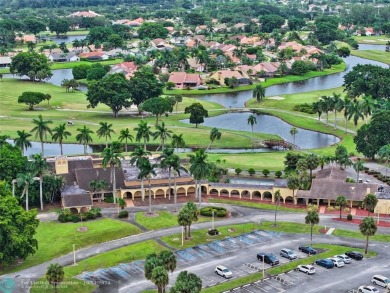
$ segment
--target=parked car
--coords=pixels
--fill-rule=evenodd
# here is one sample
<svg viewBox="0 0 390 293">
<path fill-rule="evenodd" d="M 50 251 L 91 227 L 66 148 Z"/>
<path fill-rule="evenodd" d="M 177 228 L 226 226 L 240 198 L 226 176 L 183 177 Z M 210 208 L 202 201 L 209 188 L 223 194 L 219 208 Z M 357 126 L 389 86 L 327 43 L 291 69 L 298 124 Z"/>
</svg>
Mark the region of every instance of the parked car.
<svg viewBox="0 0 390 293">
<path fill-rule="evenodd" d="M 215 273 L 227 279 L 232 277 L 232 272 L 227 268 L 221 265 L 218 265 L 215 269 Z"/>
<path fill-rule="evenodd" d="M 342 259 L 337 258 L 333 257 L 335 258 L 329 258 L 334 264 L 334 266 L 338 268 L 346 266 L 345 265 L 344 261 L 340 260 Z"/>
<path fill-rule="evenodd" d="M 351 262 L 351 258 L 344 254 L 340 255 L 336 255 L 333 257 L 341 259 L 345 264 L 350 264 Z"/>
<path fill-rule="evenodd" d="M 372 279 L 372 283 L 375 285 L 377 285 L 385 288 L 390 289 L 390 279 L 384 276 L 378 275 L 374 275 Z"/>
<path fill-rule="evenodd" d="M 328 259 L 317 259 L 315 263 L 320 266 L 324 267 L 328 269 L 330 269 L 334 267 L 334 264 L 332 260 Z"/>
<path fill-rule="evenodd" d="M 315 249 L 309 246 L 299 246 L 299 251 L 301 251 L 310 255 L 311 254 L 315 254 L 318 252 Z"/>
<path fill-rule="evenodd" d="M 351 258 L 357 260 L 361 260 L 363 259 L 363 255 L 359 252 L 355 251 L 348 251 L 344 253 L 346 254 L 344 255 L 346 255 Z"/>
<path fill-rule="evenodd" d="M 361 286 L 358 288 L 358 292 L 363 293 L 379 293 L 379 290 L 376 288 L 372 286 Z"/>
<path fill-rule="evenodd" d="M 279 261 L 277 257 L 271 253 L 264 253 L 262 252 L 257 254 L 257 258 L 258 260 L 271 265 L 272 266 L 279 264 Z"/>
<path fill-rule="evenodd" d="M 290 260 L 297 259 L 297 256 L 292 250 L 284 248 L 284 249 L 281 250 L 280 255 L 281 256 L 289 259 Z"/>
<path fill-rule="evenodd" d="M 310 274 L 314 274 L 315 272 L 315 267 L 311 265 L 298 265 L 297 268 L 298 271 L 305 273 L 309 275 Z"/>
</svg>

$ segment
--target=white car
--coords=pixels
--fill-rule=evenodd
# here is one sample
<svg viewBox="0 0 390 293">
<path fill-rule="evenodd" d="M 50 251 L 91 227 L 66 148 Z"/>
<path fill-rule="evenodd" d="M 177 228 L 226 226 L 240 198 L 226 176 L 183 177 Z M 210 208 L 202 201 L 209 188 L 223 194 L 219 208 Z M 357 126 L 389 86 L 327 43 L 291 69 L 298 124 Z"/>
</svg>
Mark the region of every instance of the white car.
<svg viewBox="0 0 390 293">
<path fill-rule="evenodd" d="M 379 293 L 379 290 L 376 288 L 372 286 L 361 286 L 358 288 L 358 292 L 363 293 Z"/>
<path fill-rule="evenodd" d="M 220 265 L 215 268 L 215 273 L 218 275 L 223 277 L 227 279 L 232 277 L 232 272 L 228 269 L 225 267 L 221 265 Z"/>
<path fill-rule="evenodd" d="M 328 258 L 333 262 L 335 267 L 340 268 L 340 267 L 344 267 L 345 265 L 344 261 L 343 261 L 339 258 L 334 257 L 332 258 Z"/>
<path fill-rule="evenodd" d="M 298 271 L 305 273 L 309 275 L 310 274 L 314 274 L 315 272 L 315 267 L 311 265 L 298 265 L 297 268 Z"/>
<path fill-rule="evenodd" d="M 350 264 L 351 262 L 351 258 L 344 254 L 340 255 L 335 255 L 334 258 L 338 258 L 342 260 L 345 264 Z"/>
</svg>

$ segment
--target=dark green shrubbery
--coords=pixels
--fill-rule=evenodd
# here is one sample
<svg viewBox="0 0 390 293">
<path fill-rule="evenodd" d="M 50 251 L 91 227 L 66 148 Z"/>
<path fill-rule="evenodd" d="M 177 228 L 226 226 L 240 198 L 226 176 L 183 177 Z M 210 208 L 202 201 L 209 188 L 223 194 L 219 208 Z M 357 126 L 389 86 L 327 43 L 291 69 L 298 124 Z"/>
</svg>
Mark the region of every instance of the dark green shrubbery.
<svg viewBox="0 0 390 293">
<path fill-rule="evenodd" d="M 127 218 L 129 214 L 128 211 L 124 210 L 122 211 L 118 214 L 118 218 Z"/>
<path fill-rule="evenodd" d="M 276 177 L 279 178 L 284 174 L 280 171 L 276 171 L 275 174 Z"/>
<path fill-rule="evenodd" d="M 249 168 L 248 171 L 249 175 L 252 176 L 256 173 L 256 172 L 254 168 Z"/>
<path fill-rule="evenodd" d="M 347 220 L 350 221 L 351 221 L 353 217 L 351 216 L 353 215 L 349 214 L 347 216 Z"/>
<path fill-rule="evenodd" d="M 311 104 L 306 103 L 302 104 L 298 104 L 293 107 L 293 110 L 309 114 L 313 114 L 317 113 L 313 110 L 313 105 Z"/>
<path fill-rule="evenodd" d="M 213 207 L 209 206 L 200 209 L 200 215 L 210 217 L 212 216 L 212 212 L 214 211 L 214 216 L 219 217 L 226 217 L 227 213 L 227 211 L 225 208 L 221 207 Z"/>
<path fill-rule="evenodd" d="M 58 221 L 62 223 L 70 222 L 74 222 L 75 223 L 81 221 L 86 221 L 90 220 L 95 219 L 102 216 L 100 208 L 91 208 L 91 210 L 87 212 L 79 214 L 72 214 L 70 210 L 70 209 L 59 210 L 57 213 L 58 213 Z"/>
</svg>

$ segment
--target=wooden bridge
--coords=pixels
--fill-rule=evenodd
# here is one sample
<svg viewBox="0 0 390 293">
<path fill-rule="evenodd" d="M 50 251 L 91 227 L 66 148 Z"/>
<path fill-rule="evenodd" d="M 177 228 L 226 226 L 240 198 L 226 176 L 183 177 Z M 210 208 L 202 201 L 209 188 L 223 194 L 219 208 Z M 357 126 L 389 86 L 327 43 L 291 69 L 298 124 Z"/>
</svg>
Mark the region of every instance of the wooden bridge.
<svg viewBox="0 0 390 293">
<path fill-rule="evenodd" d="M 262 142 L 265 146 L 266 147 L 271 149 L 275 147 L 278 148 L 286 149 L 290 150 L 294 149 L 298 149 L 300 148 L 296 145 L 284 140 L 266 140 Z"/>
</svg>

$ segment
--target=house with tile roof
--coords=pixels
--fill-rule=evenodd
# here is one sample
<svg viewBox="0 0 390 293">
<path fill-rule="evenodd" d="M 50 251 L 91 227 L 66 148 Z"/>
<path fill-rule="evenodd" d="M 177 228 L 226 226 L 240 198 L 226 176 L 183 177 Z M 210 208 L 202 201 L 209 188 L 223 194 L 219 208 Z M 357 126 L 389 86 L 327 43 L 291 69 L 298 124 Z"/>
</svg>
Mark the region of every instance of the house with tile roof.
<svg viewBox="0 0 390 293">
<path fill-rule="evenodd" d="M 236 70 L 219 70 L 210 76 L 210 79 L 214 79 L 219 82 L 220 85 L 225 86 L 225 79 L 227 78 L 231 78 L 235 77 L 238 81 L 239 85 L 246 85 L 251 83 L 251 81 L 249 77 L 245 72 L 241 72 Z"/>
<path fill-rule="evenodd" d="M 86 17 L 90 18 L 95 17 L 100 17 L 104 15 L 102 15 L 90 10 L 86 11 L 77 11 L 67 16 L 70 17 Z"/>
<path fill-rule="evenodd" d="M 138 67 L 134 62 L 123 62 L 112 66 L 108 74 L 121 73 L 125 75 L 126 79 L 128 79 L 129 80 L 134 74 L 137 71 Z"/>
<path fill-rule="evenodd" d="M 188 88 L 195 88 L 202 84 L 202 80 L 199 74 L 194 73 L 178 72 L 171 72 L 170 75 L 168 82 L 171 82 L 175 84 L 175 88 L 179 89 Z"/>
</svg>

